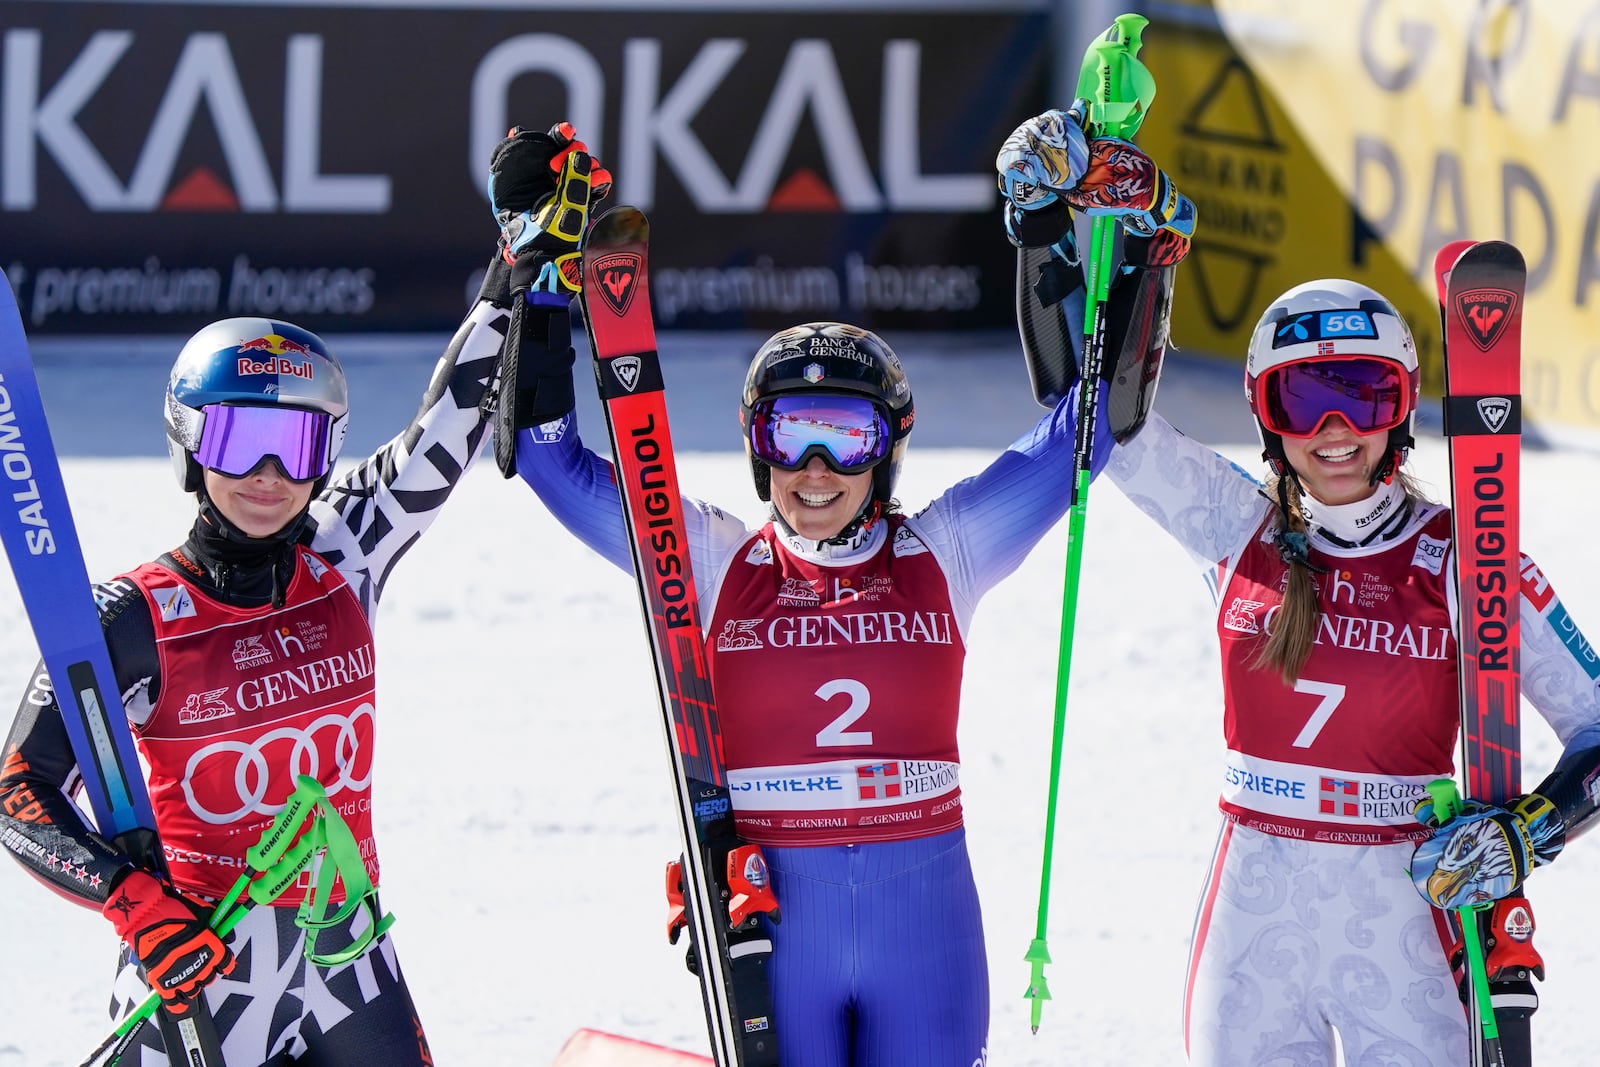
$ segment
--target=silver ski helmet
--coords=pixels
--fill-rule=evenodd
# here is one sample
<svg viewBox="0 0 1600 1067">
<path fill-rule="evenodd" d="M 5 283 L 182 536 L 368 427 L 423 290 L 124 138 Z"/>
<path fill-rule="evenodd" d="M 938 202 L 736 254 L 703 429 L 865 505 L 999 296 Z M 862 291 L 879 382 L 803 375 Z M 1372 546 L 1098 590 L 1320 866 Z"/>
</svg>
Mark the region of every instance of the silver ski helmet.
<svg viewBox="0 0 1600 1067">
<path fill-rule="evenodd" d="M 1400 377 L 1403 407 L 1399 421 L 1389 429 L 1387 456 L 1374 473 L 1374 484 L 1391 477 L 1412 448 L 1416 405 L 1420 391 L 1420 370 L 1411 330 L 1393 304 L 1373 288 L 1348 279 L 1319 279 L 1291 288 L 1272 301 L 1255 326 L 1249 346 L 1244 384 L 1263 449 L 1263 456 L 1280 475 L 1289 469 L 1281 434 L 1274 432 L 1269 411 L 1268 378 L 1290 365 L 1353 360 L 1374 360 L 1394 365 Z"/>
<path fill-rule="evenodd" d="M 195 456 L 202 446 L 209 406 L 242 407 L 284 407 L 328 415 L 331 425 L 319 445 L 322 474 L 316 479 L 314 493 L 322 489 L 342 447 L 347 428 L 348 392 L 344 370 L 319 336 L 294 324 L 255 317 L 222 319 L 203 328 L 186 341 L 172 368 L 165 395 L 164 416 L 169 454 L 180 488 L 189 493 L 202 488 L 202 467 Z"/>
<path fill-rule="evenodd" d="M 763 502 L 771 499 L 771 466 L 755 455 L 750 438 L 754 407 L 765 399 L 801 393 L 865 395 L 882 411 L 891 435 L 888 455 L 873 468 L 873 501 L 890 502 L 916 416 L 910 386 L 897 355 L 876 333 L 841 322 L 821 321 L 802 324 L 780 331 L 763 343 L 750 364 L 742 393 L 740 423 L 756 489 Z"/>
</svg>

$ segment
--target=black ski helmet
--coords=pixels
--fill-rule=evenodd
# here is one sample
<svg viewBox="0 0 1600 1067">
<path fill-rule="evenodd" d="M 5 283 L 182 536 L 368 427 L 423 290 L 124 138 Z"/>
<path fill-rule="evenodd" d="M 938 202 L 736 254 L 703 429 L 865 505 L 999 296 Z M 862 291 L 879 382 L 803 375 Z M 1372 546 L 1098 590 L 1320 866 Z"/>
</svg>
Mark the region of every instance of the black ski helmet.
<svg viewBox="0 0 1600 1067">
<path fill-rule="evenodd" d="M 750 440 L 753 407 L 762 400 L 781 395 L 807 392 L 866 395 L 883 411 L 891 432 L 890 454 L 873 469 L 873 499 L 887 504 L 891 499 L 915 417 L 912 393 L 898 357 L 880 337 L 868 330 L 844 323 L 823 321 L 794 326 L 771 336 L 759 349 L 751 363 L 742 394 L 740 422 L 757 492 L 762 501 L 770 500 L 771 465 L 755 457 Z"/>
</svg>

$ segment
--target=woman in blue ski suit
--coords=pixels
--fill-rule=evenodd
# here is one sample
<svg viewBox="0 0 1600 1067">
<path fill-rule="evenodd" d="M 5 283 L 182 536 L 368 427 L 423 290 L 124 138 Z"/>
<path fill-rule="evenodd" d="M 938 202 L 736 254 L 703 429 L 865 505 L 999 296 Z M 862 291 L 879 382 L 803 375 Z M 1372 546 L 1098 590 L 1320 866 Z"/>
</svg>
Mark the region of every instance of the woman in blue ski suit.
<svg viewBox="0 0 1600 1067">
<path fill-rule="evenodd" d="M 1063 394 L 1039 423 L 980 474 L 952 487 L 913 516 L 902 513 L 892 495 L 916 415 L 910 385 L 897 356 L 878 335 L 846 323 L 814 321 L 776 333 L 755 352 L 741 392 L 741 427 L 757 494 L 771 509 L 752 527 L 718 506 L 685 497 L 683 510 L 739 834 L 763 848 L 783 921 L 770 927 L 775 1028 L 782 1062 L 811 1066 L 884 1065 L 971 1067 L 985 1062 L 990 999 L 979 903 L 964 841 L 956 729 L 967 630 L 980 597 L 1011 572 L 1064 512 L 1069 500 L 1075 434 L 1071 398 Z M 622 571 L 633 567 L 613 466 L 582 444 L 573 412 L 565 308 L 549 307 L 521 351 L 521 396 L 556 399 L 515 413 L 519 425 L 514 466 L 560 523 Z M 1159 362 L 1169 279 L 1187 241 L 1159 242 L 1167 258 L 1129 262 L 1116 344 Z M 1146 296 L 1142 316 L 1129 312 L 1134 292 Z M 1149 203 L 1146 189 L 1126 191 L 1129 199 Z"/>
</svg>

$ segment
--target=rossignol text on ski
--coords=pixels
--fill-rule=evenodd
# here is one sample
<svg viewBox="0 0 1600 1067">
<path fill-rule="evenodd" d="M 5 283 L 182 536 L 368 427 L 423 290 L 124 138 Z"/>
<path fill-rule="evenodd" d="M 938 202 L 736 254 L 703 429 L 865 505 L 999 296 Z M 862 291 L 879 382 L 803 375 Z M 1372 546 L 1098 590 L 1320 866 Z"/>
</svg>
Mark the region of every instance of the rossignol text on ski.
<svg viewBox="0 0 1600 1067">
<path fill-rule="evenodd" d="M 601 399 L 604 407 L 657 681 L 684 846 L 682 863 L 669 868 L 668 895 L 682 893 L 682 921 L 690 931 L 714 1059 L 720 1067 L 772 1067 L 779 1062 L 766 967 L 772 944 L 760 926 L 759 914 L 777 915 L 760 849 L 737 838 L 687 541 L 648 290 L 648 223 L 642 211 L 624 206 L 609 210 L 591 225 L 584 257 L 583 305 Z M 675 912 L 670 925 L 675 939 L 680 920 Z"/>
<path fill-rule="evenodd" d="M 1466 797 L 1502 805 L 1521 793 L 1519 613 L 1520 597 L 1519 474 L 1521 421 L 1520 338 L 1526 271 L 1523 255 L 1509 243 L 1460 241 L 1443 247 L 1434 260 L 1444 337 L 1444 428 L 1450 460 L 1455 570 L 1459 610 L 1458 653 L 1461 699 L 1460 754 Z M 1491 907 L 1459 911 L 1468 975 L 1465 990 L 1475 1037 L 1471 1045 L 1473 1067 L 1528 1067 L 1531 1063 L 1530 1018 L 1538 1004 L 1532 978 L 1542 977 L 1543 965 L 1532 945 L 1533 919 L 1527 900 L 1519 895 L 1499 900 Z"/>
</svg>

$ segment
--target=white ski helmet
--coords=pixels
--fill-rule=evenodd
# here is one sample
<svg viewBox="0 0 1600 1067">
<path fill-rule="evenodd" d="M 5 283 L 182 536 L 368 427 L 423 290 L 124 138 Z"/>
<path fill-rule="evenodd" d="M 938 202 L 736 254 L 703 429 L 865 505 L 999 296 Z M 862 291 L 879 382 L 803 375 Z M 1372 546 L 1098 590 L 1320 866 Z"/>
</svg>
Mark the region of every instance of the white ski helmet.
<svg viewBox="0 0 1600 1067">
<path fill-rule="evenodd" d="M 1402 371 L 1406 383 L 1403 418 L 1389 430 L 1388 455 L 1374 473 L 1373 484 L 1390 478 L 1412 448 L 1415 411 L 1420 389 L 1420 372 L 1412 331 L 1392 303 L 1374 289 L 1347 279 L 1320 279 L 1293 287 L 1272 301 L 1256 325 L 1249 345 L 1244 388 L 1263 447 L 1263 456 L 1280 475 L 1289 469 L 1281 435 L 1270 429 L 1264 405 L 1269 401 L 1262 386 L 1268 373 L 1293 363 L 1357 359 L 1374 359 L 1392 362 Z"/>
</svg>

